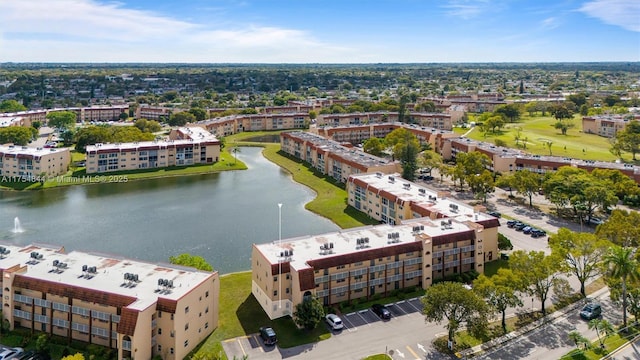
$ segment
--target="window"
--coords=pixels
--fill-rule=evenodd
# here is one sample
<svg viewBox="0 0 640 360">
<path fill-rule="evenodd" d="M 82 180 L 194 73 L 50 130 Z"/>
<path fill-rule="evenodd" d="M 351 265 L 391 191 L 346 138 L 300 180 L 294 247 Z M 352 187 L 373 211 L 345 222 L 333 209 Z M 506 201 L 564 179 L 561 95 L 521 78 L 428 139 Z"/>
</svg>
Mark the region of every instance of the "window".
<svg viewBox="0 0 640 360">
<path fill-rule="evenodd" d="M 186 332 L 189 328 L 189 324 L 187 322 L 185 325 L 185 328 L 184 328 Z"/>
<path fill-rule="evenodd" d="M 289 294 L 290 292 L 290 290 L 287 286 L 286 291 L 286 293 Z"/>
<path fill-rule="evenodd" d="M 205 296 L 205 297 L 209 297 L 209 291 L 206 291 Z"/>
<path fill-rule="evenodd" d="M 158 335 L 161 335 L 162 333 L 162 329 L 160 328 L 158 328 Z"/>
<path fill-rule="evenodd" d="M 162 311 L 158 311 L 158 315 L 157 313 L 158 318 L 161 318 L 162 316 Z"/>
<path fill-rule="evenodd" d="M 189 313 L 189 306 L 186 306 L 185 309 L 185 314 Z"/>
<path fill-rule="evenodd" d="M 185 340 L 184 345 L 184 347 L 188 347 L 189 343 L 189 340 Z"/>
<path fill-rule="evenodd" d="M 174 320 L 174 315 L 172 312 L 171 316 L 171 320 Z"/>
<path fill-rule="evenodd" d="M 205 312 L 206 313 L 210 312 L 209 311 L 209 307 L 206 307 Z"/>
<path fill-rule="evenodd" d="M 170 354 L 174 354 L 174 348 L 170 348 Z"/>
<path fill-rule="evenodd" d="M 163 351 L 162 350 L 162 346 L 159 344 L 158 343 L 157 350 L 159 352 Z"/>
<path fill-rule="evenodd" d="M 273 292 L 273 296 L 277 296 L 278 293 L 277 290 L 274 290 Z"/>
<path fill-rule="evenodd" d="M 207 328 L 208 330 L 208 325 L 209 327 L 208 322 L 206 322 L 204 326 L 206 330 Z"/>
</svg>

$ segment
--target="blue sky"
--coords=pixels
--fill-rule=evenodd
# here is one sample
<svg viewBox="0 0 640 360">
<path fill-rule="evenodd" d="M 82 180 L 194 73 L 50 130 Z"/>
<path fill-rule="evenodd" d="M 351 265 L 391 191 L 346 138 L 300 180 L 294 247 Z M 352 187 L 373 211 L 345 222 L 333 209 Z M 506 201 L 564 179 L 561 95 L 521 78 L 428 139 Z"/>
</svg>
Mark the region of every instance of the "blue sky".
<svg viewBox="0 0 640 360">
<path fill-rule="evenodd" d="M 491 62 L 555 62 L 640 61 L 640 0 L 634 0 L 301 0 L 125 0 L 115 1 L 93 0 L 1 0 L 0 5 L 0 62 L 169 62 L 192 63 L 374 63 Z"/>
</svg>

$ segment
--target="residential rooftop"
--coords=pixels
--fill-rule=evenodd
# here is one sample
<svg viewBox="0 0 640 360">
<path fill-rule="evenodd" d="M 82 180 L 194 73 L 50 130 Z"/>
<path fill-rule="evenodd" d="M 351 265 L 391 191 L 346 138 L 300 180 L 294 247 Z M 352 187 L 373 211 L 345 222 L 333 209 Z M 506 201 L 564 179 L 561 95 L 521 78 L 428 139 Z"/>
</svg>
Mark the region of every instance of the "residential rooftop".
<svg viewBox="0 0 640 360">
<path fill-rule="evenodd" d="M 127 259 L 112 255 L 79 252 L 75 251 L 66 254 L 63 248 L 55 248 L 45 245 L 32 244 L 24 247 L 9 245 L 0 245 L 0 269 L 4 271 L 17 265 L 26 267 L 26 271 L 19 274 L 26 277 L 109 293 L 138 298 L 136 302 L 128 307 L 141 310 L 156 302 L 158 297 L 173 300 L 179 299 L 188 293 L 193 287 L 206 279 L 211 273 L 170 264 L 155 264 Z M 159 280 L 168 280 L 172 286 L 159 285 Z"/>
<path fill-rule="evenodd" d="M 52 153 L 66 152 L 70 150 L 67 148 L 37 148 L 24 146 L 14 145 L 0 145 L 0 153 L 14 155 L 25 155 L 40 156 Z"/>
<path fill-rule="evenodd" d="M 305 236 L 281 240 L 255 246 L 271 264 L 277 264 L 281 262 L 288 262 L 290 266 L 298 271 L 305 268 L 309 268 L 308 262 L 324 258 L 341 256 L 367 250 L 379 249 L 411 243 L 428 241 L 432 238 L 445 235 L 473 231 L 473 226 L 467 222 L 472 221 L 470 217 L 460 217 L 456 219 L 441 219 L 433 220 L 426 218 L 408 220 L 405 224 L 392 226 L 385 224 L 348 229 L 314 236 Z"/>
</svg>

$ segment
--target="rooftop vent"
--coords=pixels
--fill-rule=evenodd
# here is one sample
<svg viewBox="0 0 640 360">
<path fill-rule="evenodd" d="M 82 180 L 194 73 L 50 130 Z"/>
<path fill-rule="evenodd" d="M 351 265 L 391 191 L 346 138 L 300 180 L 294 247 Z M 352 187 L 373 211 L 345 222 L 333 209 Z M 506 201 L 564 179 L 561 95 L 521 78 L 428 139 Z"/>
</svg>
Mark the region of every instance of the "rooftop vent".
<svg viewBox="0 0 640 360">
<path fill-rule="evenodd" d="M 125 282 L 120 285 L 123 287 L 132 288 L 136 286 L 139 281 L 138 274 L 128 273 L 124 273 L 124 278 Z"/>
<path fill-rule="evenodd" d="M 419 195 L 424 196 L 426 194 L 426 190 L 424 189 L 418 189 Z M 431 196 L 428 197 L 431 198 Z"/>
<path fill-rule="evenodd" d="M 174 287 L 173 282 L 173 280 L 165 279 L 160 278 L 162 279 L 158 279 L 158 287 L 155 291 L 156 293 L 169 294 Z"/>
<path fill-rule="evenodd" d="M 360 249 L 369 247 L 369 239 L 368 237 L 365 237 L 361 238 L 357 238 L 356 241 L 356 249 Z"/>
<path fill-rule="evenodd" d="M 399 238 L 400 236 L 399 232 L 396 232 L 392 233 L 388 233 L 388 244 L 401 242 Z"/>
<path fill-rule="evenodd" d="M 11 252 L 10 250 L 2 246 L 0 246 L 0 258 L 3 258 Z"/>
<path fill-rule="evenodd" d="M 322 255 L 334 253 L 333 252 L 334 245 L 331 241 L 330 243 L 326 243 L 320 246 L 320 252 Z"/>
</svg>

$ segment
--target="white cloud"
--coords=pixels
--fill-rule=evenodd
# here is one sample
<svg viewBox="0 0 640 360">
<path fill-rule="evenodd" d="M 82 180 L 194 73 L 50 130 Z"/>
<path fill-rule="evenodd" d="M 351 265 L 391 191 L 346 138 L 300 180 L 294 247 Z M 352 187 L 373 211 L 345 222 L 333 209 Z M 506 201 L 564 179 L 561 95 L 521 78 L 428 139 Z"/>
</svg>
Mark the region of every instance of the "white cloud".
<svg viewBox="0 0 640 360">
<path fill-rule="evenodd" d="M 579 10 L 589 16 L 599 19 L 605 23 L 618 26 L 631 31 L 640 32 L 640 1 L 636 0 L 593 0 L 583 4 Z"/>
<path fill-rule="evenodd" d="M 307 32 L 293 29 L 255 25 L 235 25 L 231 28 L 220 28 L 222 21 L 213 19 L 206 25 L 176 19 L 147 11 L 129 9 L 118 3 L 103 3 L 93 0 L 1 0 L 0 5 L 0 20 L 2 24 L 0 38 L 3 50 L 0 54 L 0 61 L 117 62 L 264 62 L 321 61 L 314 57 L 320 54 L 326 59 L 354 58 L 358 54 L 357 49 L 330 45 L 317 40 Z"/>
<path fill-rule="evenodd" d="M 541 27 L 544 29 L 554 29 L 558 27 L 559 25 L 559 19 L 555 17 L 548 17 L 550 18 L 543 19 L 541 22 Z"/>
<path fill-rule="evenodd" d="M 466 20 L 472 18 L 477 17 L 487 10 L 488 6 L 492 5 L 486 0 L 450 0 L 447 4 L 442 6 L 443 8 L 447 9 L 446 13 L 451 16 L 458 17 Z"/>
</svg>

